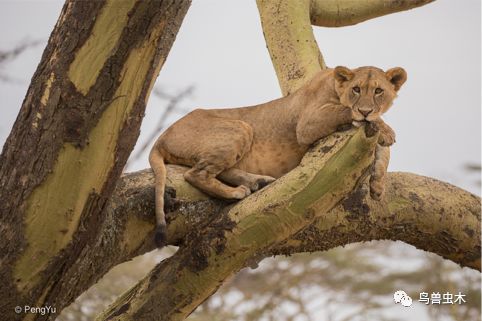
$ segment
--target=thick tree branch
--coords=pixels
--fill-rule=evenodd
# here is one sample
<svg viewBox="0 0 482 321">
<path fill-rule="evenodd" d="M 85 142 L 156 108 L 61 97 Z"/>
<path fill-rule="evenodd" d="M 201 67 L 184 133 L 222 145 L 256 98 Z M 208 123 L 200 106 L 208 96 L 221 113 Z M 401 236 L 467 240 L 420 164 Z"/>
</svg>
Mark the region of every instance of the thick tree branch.
<svg viewBox="0 0 482 321">
<path fill-rule="evenodd" d="M 346 245 L 354 242 L 386 239 L 402 241 L 419 249 L 438 254 L 463 266 L 480 270 L 480 198 L 453 185 L 431 178 L 409 173 L 396 172 L 388 174 L 386 193 L 381 202 L 374 201 L 369 197 L 367 183 L 363 183 L 332 210 L 324 214 L 311 225 L 288 240 L 276 246 L 262 256 L 306 252 L 324 251 L 340 245 Z M 150 234 L 154 227 L 154 179 L 151 169 L 125 175 L 120 182 L 108 207 L 110 216 L 115 217 L 110 223 L 115 237 L 119 244 L 113 264 L 118 264 L 130 259 L 134 256 L 152 250 L 154 245 Z M 190 231 L 201 229 L 234 205 L 227 202 L 210 198 L 187 183 L 182 175 L 187 168 L 170 164 L 168 171 L 167 217 L 168 221 L 168 245 L 183 245 Z"/>
<path fill-rule="evenodd" d="M 385 239 L 404 242 L 422 250 L 437 254 L 453 261 L 465 267 L 481 270 L 480 252 L 481 212 L 480 198 L 453 185 L 431 178 L 408 173 L 388 173 L 385 198 L 380 202 L 374 201 L 369 197 L 368 186 L 364 185 L 351 193 L 341 204 L 311 226 L 274 250 L 272 254 L 289 254 L 307 251 L 319 251 L 355 242 Z"/>
<path fill-rule="evenodd" d="M 209 198 L 185 182 L 182 175 L 185 168 L 177 166 L 168 166 L 169 192 L 167 196 L 168 244 L 182 245 L 179 252 L 156 268 L 144 280 L 118 300 L 99 320 L 104 320 L 115 314 L 115 320 L 130 320 L 141 314 L 149 320 L 161 316 L 162 320 L 181 319 L 200 302 L 192 297 L 203 292 L 202 299 L 210 295 L 219 286 L 226 275 L 234 273 L 244 266 L 257 264 L 259 260 L 272 255 L 320 251 L 355 242 L 383 239 L 400 240 L 421 249 L 436 253 L 464 266 L 480 269 L 480 198 L 449 184 L 425 177 L 406 173 L 391 173 L 388 178 L 386 197 L 380 202 L 372 201 L 368 195 L 368 187 L 360 182 L 357 188 L 330 210 L 308 207 L 304 214 L 317 219 L 292 237 L 273 246 L 263 247 L 250 244 L 249 249 L 255 252 L 243 257 L 239 248 L 233 249 L 229 240 L 242 243 L 241 236 L 232 234 L 230 223 L 232 212 L 247 213 L 254 209 L 263 215 L 276 216 L 276 220 L 283 220 L 278 211 L 281 203 L 268 196 L 285 189 L 278 186 L 271 186 L 236 205 Z M 108 210 L 119 221 L 115 222 L 112 229 L 119 232 L 119 262 L 130 259 L 133 255 L 153 249 L 151 233 L 154 227 L 154 180 L 150 169 L 125 176 L 117 188 Z M 308 177 L 313 167 L 323 163 L 318 160 L 332 143 L 324 141 L 320 143 L 304 160 L 302 165 L 295 172 L 277 183 L 291 189 L 297 184 L 292 182 L 299 177 Z M 208 248 L 230 250 L 210 257 Z M 266 230 L 257 228 L 258 223 L 250 227 L 258 234 L 266 235 Z M 176 300 L 166 299 L 165 293 L 175 293 Z M 226 257 L 237 262 L 236 266 L 227 265 Z M 290 199 L 285 193 L 281 199 Z M 280 232 L 280 241 L 286 232 Z M 237 214 L 234 219 L 240 224 Z"/>
<path fill-rule="evenodd" d="M 394 13 L 408 10 L 425 5 L 435 0 L 345 0 L 311 0 L 311 22 L 313 25 L 327 27 L 337 27 L 353 25 L 370 19 Z"/>
</svg>

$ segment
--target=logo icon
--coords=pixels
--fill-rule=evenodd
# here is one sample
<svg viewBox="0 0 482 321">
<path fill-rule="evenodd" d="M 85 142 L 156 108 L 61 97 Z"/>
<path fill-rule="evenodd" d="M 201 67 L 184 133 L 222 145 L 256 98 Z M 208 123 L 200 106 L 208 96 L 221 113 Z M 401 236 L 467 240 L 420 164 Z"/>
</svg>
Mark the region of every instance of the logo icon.
<svg viewBox="0 0 482 321">
<path fill-rule="evenodd" d="M 412 304 L 412 299 L 405 291 L 401 290 L 398 290 L 394 293 L 393 298 L 395 303 L 399 303 L 403 306 L 406 307 L 410 307 Z"/>
</svg>

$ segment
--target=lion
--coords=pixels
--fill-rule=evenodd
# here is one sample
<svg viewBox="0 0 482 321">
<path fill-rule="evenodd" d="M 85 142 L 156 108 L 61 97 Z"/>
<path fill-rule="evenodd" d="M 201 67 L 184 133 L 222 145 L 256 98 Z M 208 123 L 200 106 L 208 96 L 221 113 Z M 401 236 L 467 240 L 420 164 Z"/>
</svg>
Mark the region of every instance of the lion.
<svg viewBox="0 0 482 321">
<path fill-rule="evenodd" d="M 149 161 L 155 177 L 156 244 L 160 247 L 164 246 L 166 238 L 166 224 L 164 210 L 164 194 L 166 178 L 166 164 L 176 164 L 191 167 L 184 174 L 185 180 L 207 194 L 218 198 L 240 200 L 282 176 L 297 166 L 311 145 L 320 139 L 333 133 L 343 126 L 352 125 L 359 126 L 364 122 L 369 122 L 379 130 L 379 138 L 370 183 L 371 197 L 379 200 L 384 190 L 384 180 L 389 158 L 389 146 L 395 142 L 395 132 L 380 118 L 389 108 L 407 77 L 405 70 L 399 67 L 390 69 L 385 72 L 379 68 L 367 66 L 354 69 L 339 66 L 333 69 L 325 69 L 291 95 L 258 105 L 246 107 L 222 109 L 197 109 L 184 116 L 167 129 L 156 141 L 149 155 Z"/>
</svg>

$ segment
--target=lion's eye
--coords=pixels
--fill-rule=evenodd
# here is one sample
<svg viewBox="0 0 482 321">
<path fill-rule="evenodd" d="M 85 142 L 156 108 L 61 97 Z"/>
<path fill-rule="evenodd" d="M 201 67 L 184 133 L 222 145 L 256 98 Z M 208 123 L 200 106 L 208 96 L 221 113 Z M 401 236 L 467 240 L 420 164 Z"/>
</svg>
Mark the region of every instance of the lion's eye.
<svg viewBox="0 0 482 321">
<path fill-rule="evenodd" d="M 360 87 L 356 86 L 352 88 L 353 92 L 357 94 L 361 93 L 360 92 Z"/>
<path fill-rule="evenodd" d="M 383 91 L 384 90 L 380 88 L 376 88 L 375 90 L 375 94 L 381 94 Z"/>
</svg>

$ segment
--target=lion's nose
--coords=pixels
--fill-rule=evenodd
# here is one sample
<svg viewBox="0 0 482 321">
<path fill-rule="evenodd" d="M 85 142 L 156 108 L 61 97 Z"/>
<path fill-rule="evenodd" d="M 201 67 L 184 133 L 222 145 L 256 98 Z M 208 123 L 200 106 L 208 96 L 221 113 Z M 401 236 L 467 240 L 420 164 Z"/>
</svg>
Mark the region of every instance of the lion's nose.
<svg viewBox="0 0 482 321">
<path fill-rule="evenodd" d="M 373 111 L 370 109 L 359 109 L 359 111 L 362 115 L 366 117 L 367 116 Z"/>
</svg>

